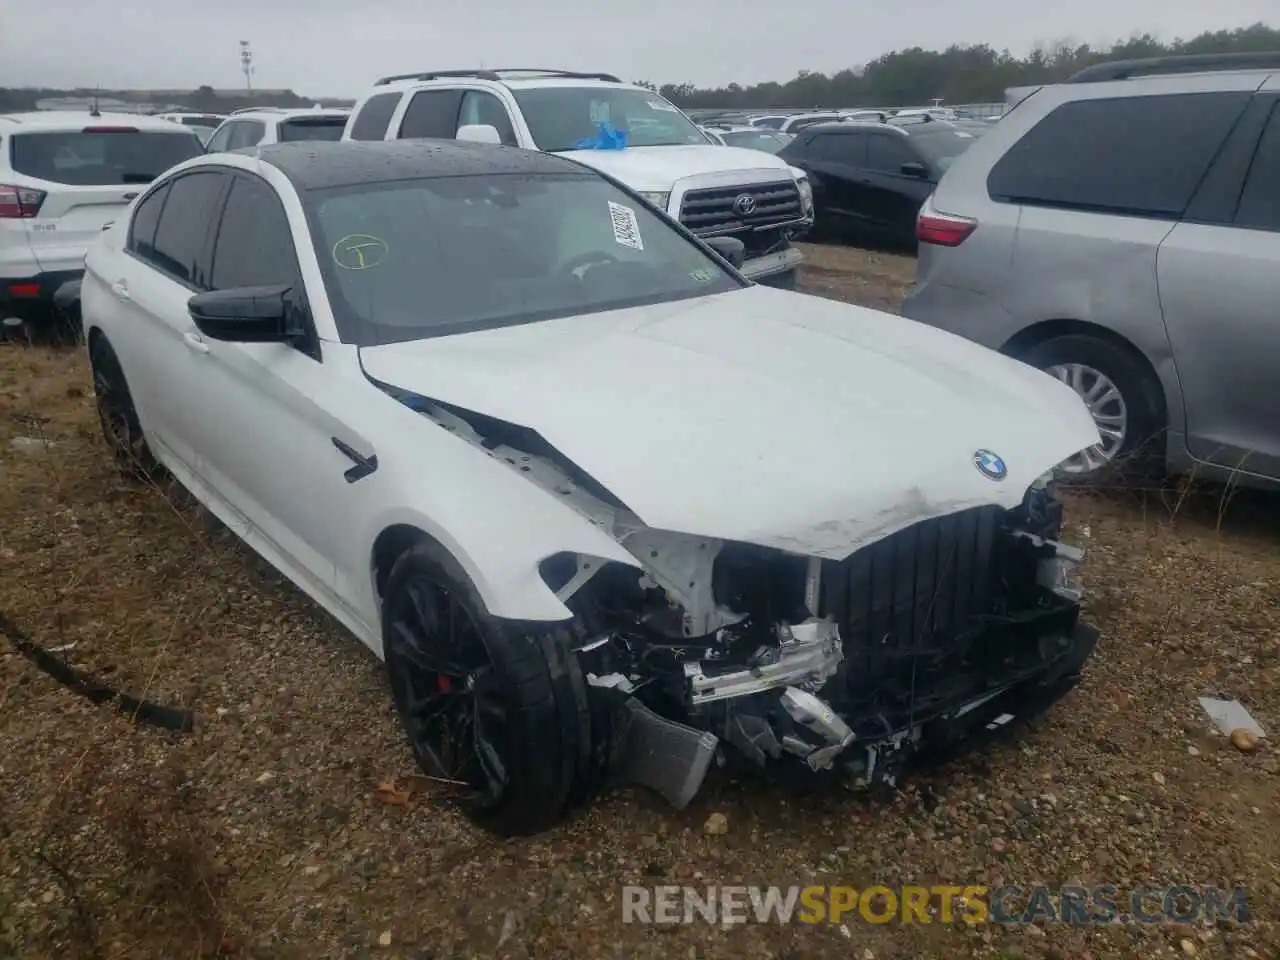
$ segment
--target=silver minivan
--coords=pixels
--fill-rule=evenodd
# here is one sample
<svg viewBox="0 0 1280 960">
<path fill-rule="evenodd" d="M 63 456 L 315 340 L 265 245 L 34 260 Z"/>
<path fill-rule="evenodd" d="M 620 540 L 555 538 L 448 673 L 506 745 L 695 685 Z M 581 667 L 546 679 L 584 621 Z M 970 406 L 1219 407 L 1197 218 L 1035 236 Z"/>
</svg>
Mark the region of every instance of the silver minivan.
<svg viewBox="0 0 1280 960">
<path fill-rule="evenodd" d="M 1280 53 L 1168 58 L 1100 64 L 1060 84 L 1033 90 L 952 165 L 919 213 L 919 270 L 903 314 L 1018 357 L 1074 386 L 1093 414 L 1103 442 L 1062 466 L 1067 473 L 1097 476 L 1105 467 L 1162 468 L 1260 486 L 1280 479 Z"/>
</svg>

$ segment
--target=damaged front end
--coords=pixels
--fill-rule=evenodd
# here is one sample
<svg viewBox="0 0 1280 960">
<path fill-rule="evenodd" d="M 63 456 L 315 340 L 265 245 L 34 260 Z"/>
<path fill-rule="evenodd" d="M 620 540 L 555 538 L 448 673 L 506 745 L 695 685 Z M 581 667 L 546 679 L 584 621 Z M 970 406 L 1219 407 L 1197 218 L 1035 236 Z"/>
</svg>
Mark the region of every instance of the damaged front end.
<svg viewBox="0 0 1280 960">
<path fill-rule="evenodd" d="M 925 746 L 940 746 L 1001 725 L 1030 708 L 1051 701 L 1073 685 L 1096 642 L 1096 632 L 1079 621 L 1079 590 L 1070 576 L 1083 554 L 1059 542 L 1062 512 L 1046 482 L 1036 483 L 1015 510 L 983 506 L 917 522 L 835 561 L 765 547 L 652 529 L 529 430 L 402 393 L 398 398 L 552 493 L 609 534 L 635 558 L 635 565 L 569 553 L 555 554 L 541 563 L 541 578 L 574 615 L 574 652 L 591 691 L 596 738 L 605 738 L 612 772 L 655 789 L 679 808 L 692 800 L 712 763 L 736 757 L 750 765 L 844 772 L 868 784 L 893 783 L 904 760 Z"/>
<path fill-rule="evenodd" d="M 903 762 L 920 748 L 947 744 L 1004 724 L 1029 707 L 1039 707 L 1070 689 L 1096 641 L 1096 633 L 1079 621 L 1079 590 L 1070 575 L 1084 555 L 1057 540 L 1062 513 L 1046 487 L 1039 486 L 1013 511 L 985 507 L 916 523 L 839 561 L 798 557 L 767 549 L 643 530 L 621 540 L 647 567 L 643 575 L 617 565 L 565 599 L 593 638 L 578 652 L 591 683 L 620 697 L 630 725 L 621 759 L 622 774 L 659 791 L 677 807 L 689 802 L 723 743 L 753 765 L 800 763 L 815 771 L 840 768 L 867 784 L 893 783 Z M 543 573 L 554 587 L 563 579 L 549 566 Z M 677 583 L 674 568 L 691 575 Z"/>
</svg>

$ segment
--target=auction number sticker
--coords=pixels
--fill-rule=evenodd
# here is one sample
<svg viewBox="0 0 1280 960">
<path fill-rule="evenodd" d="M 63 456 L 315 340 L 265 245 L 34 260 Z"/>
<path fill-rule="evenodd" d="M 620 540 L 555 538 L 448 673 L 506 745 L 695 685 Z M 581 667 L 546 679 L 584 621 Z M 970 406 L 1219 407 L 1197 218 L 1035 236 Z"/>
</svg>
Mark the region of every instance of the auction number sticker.
<svg viewBox="0 0 1280 960">
<path fill-rule="evenodd" d="M 608 200 L 609 211 L 615 240 L 619 245 L 642 251 L 643 245 L 638 222 L 634 209 Z"/>
</svg>

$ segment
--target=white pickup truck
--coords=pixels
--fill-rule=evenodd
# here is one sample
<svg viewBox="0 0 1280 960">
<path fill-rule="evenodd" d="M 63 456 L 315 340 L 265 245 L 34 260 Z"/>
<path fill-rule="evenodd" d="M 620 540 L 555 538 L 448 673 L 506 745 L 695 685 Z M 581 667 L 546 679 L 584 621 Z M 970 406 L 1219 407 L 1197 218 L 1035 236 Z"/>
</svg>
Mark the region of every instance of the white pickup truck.
<svg viewBox="0 0 1280 960">
<path fill-rule="evenodd" d="M 744 243 L 744 261 L 739 270 L 748 278 L 777 287 L 792 288 L 802 255 L 790 242 L 813 226 L 812 188 L 802 172 L 766 152 L 716 145 L 677 107 L 650 89 L 622 82 L 612 75 L 536 69 L 492 70 L 477 69 L 422 72 L 382 78 L 354 107 L 341 139 L 362 140 L 433 138 L 476 140 L 559 153 L 592 166 L 632 188 L 701 238 L 732 236 Z"/>
</svg>

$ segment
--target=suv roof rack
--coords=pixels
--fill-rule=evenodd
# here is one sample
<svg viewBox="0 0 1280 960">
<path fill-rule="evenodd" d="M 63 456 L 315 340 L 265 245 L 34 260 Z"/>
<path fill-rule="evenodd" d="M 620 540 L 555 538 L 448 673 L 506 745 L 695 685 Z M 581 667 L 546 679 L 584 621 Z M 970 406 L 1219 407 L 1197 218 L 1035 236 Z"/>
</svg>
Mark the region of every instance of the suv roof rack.
<svg viewBox="0 0 1280 960">
<path fill-rule="evenodd" d="M 226 116 L 234 116 L 247 113 L 261 112 L 262 113 L 281 113 L 285 112 L 285 108 L 273 106 L 257 106 L 253 107 L 245 107 L 232 110 Z"/>
<path fill-rule="evenodd" d="M 1103 82 L 1151 75 L 1257 69 L 1280 69 L 1280 51 L 1239 53 L 1178 55 L 1104 62 L 1086 68 L 1068 78 L 1065 83 Z"/>
<path fill-rule="evenodd" d="M 522 78 L 510 75 L 519 74 L 534 77 L 577 79 L 589 79 L 617 83 L 621 80 L 612 74 L 596 72 L 580 72 L 543 68 L 504 68 L 495 70 L 485 69 L 463 69 L 416 72 L 389 76 L 381 78 L 375 82 L 375 87 L 401 81 L 426 81 L 444 78 L 471 78 L 495 81 Z"/>
</svg>

